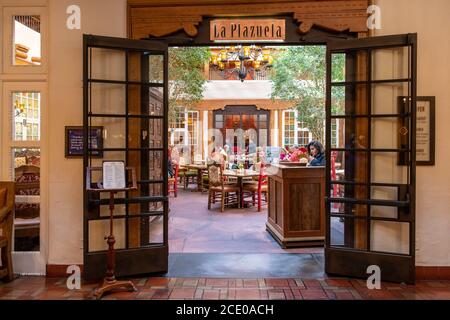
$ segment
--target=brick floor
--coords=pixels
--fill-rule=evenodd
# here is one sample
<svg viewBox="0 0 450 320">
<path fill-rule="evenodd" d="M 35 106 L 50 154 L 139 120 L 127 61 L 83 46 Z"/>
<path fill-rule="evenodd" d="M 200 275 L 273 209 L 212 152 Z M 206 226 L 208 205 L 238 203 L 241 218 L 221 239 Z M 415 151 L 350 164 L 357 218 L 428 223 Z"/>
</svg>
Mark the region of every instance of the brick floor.
<svg viewBox="0 0 450 320">
<path fill-rule="evenodd" d="M 196 288 L 174 288 L 171 293 L 169 298 L 172 299 L 193 299 L 196 291 Z"/>
<path fill-rule="evenodd" d="M 320 299 L 335 300 L 358 300 L 362 299 L 391 300 L 433 300 L 450 299 L 450 281 L 419 281 L 414 285 L 383 283 L 381 290 L 369 290 L 361 280 L 335 278 L 321 279 L 270 279 L 264 278 L 252 279 L 176 278 L 152 277 L 148 278 L 132 278 L 138 288 L 138 292 L 117 292 L 106 294 L 103 299 L 107 300 L 152 299 L 203 299 L 207 300 L 228 299 L 235 299 L 250 300 L 259 299 L 266 300 L 270 299 L 281 300 L 316 300 Z M 62 299 L 66 300 L 93 299 L 92 293 L 97 285 L 96 283 L 83 283 L 81 290 L 67 290 L 65 279 L 61 278 L 27 277 L 23 276 L 9 283 L 0 283 L 0 300 L 49 300 Z"/>
</svg>

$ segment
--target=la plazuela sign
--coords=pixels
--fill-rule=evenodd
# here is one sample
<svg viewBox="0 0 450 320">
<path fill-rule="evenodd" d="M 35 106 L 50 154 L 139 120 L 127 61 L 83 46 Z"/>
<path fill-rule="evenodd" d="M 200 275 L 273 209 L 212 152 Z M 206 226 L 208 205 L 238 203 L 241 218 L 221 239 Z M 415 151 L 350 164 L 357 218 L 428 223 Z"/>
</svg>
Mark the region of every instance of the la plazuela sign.
<svg viewBox="0 0 450 320">
<path fill-rule="evenodd" d="M 210 41 L 231 41 L 235 40 L 240 41 L 261 41 L 265 40 L 270 41 L 270 40 L 283 41 L 285 40 L 285 19 L 215 19 L 210 21 Z"/>
</svg>

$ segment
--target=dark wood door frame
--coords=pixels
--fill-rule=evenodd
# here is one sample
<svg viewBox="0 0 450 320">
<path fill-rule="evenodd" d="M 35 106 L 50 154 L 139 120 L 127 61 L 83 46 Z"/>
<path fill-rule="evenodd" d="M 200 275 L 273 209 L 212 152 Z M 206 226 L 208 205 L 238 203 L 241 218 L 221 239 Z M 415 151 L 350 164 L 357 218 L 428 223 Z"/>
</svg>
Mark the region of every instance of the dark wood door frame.
<svg viewBox="0 0 450 320">
<path fill-rule="evenodd" d="M 138 179 L 138 191 L 130 191 L 116 197 L 113 203 L 125 205 L 125 213 L 114 216 L 114 220 L 119 219 L 124 220 L 125 249 L 116 249 L 116 275 L 126 276 L 149 273 L 163 273 L 168 271 L 168 198 L 167 193 L 168 179 L 167 175 L 168 143 L 168 48 L 166 43 L 89 35 L 83 35 L 83 113 L 84 141 L 88 141 L 88 133 L 93 119 L 120 119 L 125 122 L 123 135 L 126 137 L 124 147 L 108 147 L 103 146 L 94 149 L 84 142 L 83 162 L 84 172 L 83 188 L 84 193 L 83 236 L 84 240 L 83 257 L 84 262 L 83 277 L 87 279 L 95 279 L 103 276 L 106 266 L 106 251 L 89 249 L 90 222 L 102 222 L 105 218 L 100 213 L 100 206 L 108 205 L 108 199 L 101 199 L 88 192 L 86 186 L 86 169 L 92 165 L 93 153 L 121 153 L 127 165 L 131 164 L 136 167 Z M 92 50 L 104 49 L 124 53 L 125 79 L 120 80 L 104 78 L 97 79 L 92 76 Z M 91 90 L 93 84 L 113 84 L 123 86 L 125 90 L 124 104 L 120 113 L 96 113 L 91 107 L 93 90 Z M 162 82 L 149 80 L 148 61 L 153 54 L 163 59 L 161 70 Z M 155 217 L 162 218 L 162 238 L 150 243 L 148 236 L 142 233 L 149 232 L 149 220 Z M 151 88 L 158 88 L 163 91 L 162 102 L 163 110 L 153 115 L 149 101 Z M 152 177 L 148 167 L 151 153 L 158 153 L 162 158 L 160 162 L 161 179 Z M 149 138 L 149 129 L 161 132 L 160 142 L 153 146 Z M 157 185 L 160 189 L 158 194 L 152 193 L 152 188 Z M 154 204 L 158 204 L 158 210 L 153 209 Z M 102 238 L 102 233 L 94 236 Z"/>
<path fill-rule="evenodd" d="M 326 112 L 327 124 L 326 137 L 327 145 L 331 144 L 331 119 L 344 119 L 350 127 L 348 140 L 344 148 L 326 148 L 327 168 L 326 226 L 325 271 L 331 274 L 367 278 L 367 266 L 376 265 L 381 268 L 381 280 L 386 281 L 415 283 L 415 220 L 416 150 L 415 135 L 416 129 L 417 65 L 417 34 L 407 34 L 333 42 L 327 46 L 327 83 Z M 408 253 L 386 252 L 375 251 L 372 246 L 371 227 L 373 222 L 408 223 L 409 247 Z M 390 113 L 379 114 L 372 110 L 373 85 L 402 84 L 407 86 L 408 94 L 411 98 L 409 109 L 405 112 L 394 110 Z M 376 79 L 371 75 L 374 71 L 372 67 L 373 53 L 377 50 L 396 49 L 407 48 L 408 73 L 407 77 L 393 75 L 393 79 Z M 403 156 L 410 160 L 405 164 L 397 163 L 398 168 L 403 165 L 407 167 L 407 181 L 390 183 L 372 180 L 372 154 L 383 153 L 397 153 L 399 158 Z M 409 123 L 409 129 L 404 134 L 407 138 L 401 138 L 401 129 L 397 133 L 398 137 L 407 141 L 405 146 L 400 142 L 395 148 L 377 148 L 372 146 L 372 119 L 393 118 L 404 128 L 405 123 Z M 354 62 L 355 53 L 363 57 L 365 69 L 363 79 L 346 77 L 344 82 L 331 80 L 333 54 L 344 54 Z M 352 88 L 364 86 L 365 96 L 362 102 L 362 111 L 352 104 L 357 100 L 355 90 L 346 90 L 346 109 L 344 115 L 331 114 L 332 89 L 343 86 Z M 345 180 L 331 181 L 331 152 L 344 152 L 351 165 L 345 168 L 346 172 L 354 170 L 355 175 L 345 175 Z M 332 243 L 331 234 L 331 218 L 337 218 L 352 222 L 346 225 L 344 245 Z M 373 198 L 371 191 L 373 187 L 397 188 L 396 200 Z M 371 206 L 397 208 L 397 218 L 390 217 L 372 216 Z M 332 184 L 344 186 L 345 193 L 344 197 L 334 197 L 330 192 Z M 353 138 L 357 129 L 364 129 L 363 142 Z M 334 204 L 344 205 L 345 210 L 336 212 L 331 210 Z M 361 119 L 368 122 L 361 127 Z"/>
</svg>

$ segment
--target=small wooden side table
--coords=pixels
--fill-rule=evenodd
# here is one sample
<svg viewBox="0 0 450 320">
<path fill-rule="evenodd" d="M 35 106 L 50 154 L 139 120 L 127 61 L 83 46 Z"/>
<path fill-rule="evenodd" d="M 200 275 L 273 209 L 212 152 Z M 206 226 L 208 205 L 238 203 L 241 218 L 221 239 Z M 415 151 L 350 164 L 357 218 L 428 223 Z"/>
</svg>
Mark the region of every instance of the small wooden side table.
<svg viewBox="0 0 450 320">
<path fill-rule="evenodd" d="M 101 171 L 102 167 L 87 167 L 87 177 L 88 191 L 101 193 L 102 192 L 109 192 L 110 196 L 109 198 L 110 222 L 110 234 L 104 237 L 108 245 L 106 275 L 100 286 L 95 289 L 93 294 L 96 299 L 100 299 L 105 293 L 113 291 L 115 292 L 120 291 L 138 291 L 132 281 L 120 281 L 116 279 L 115 274 L 115 264 L 116 266 L 114 245 L 116 241 L 114 234 L 113 226 L 114 206 L 115 208 L 114 199 L 114 195 L 119 192 L 123 192 L 137 190 L 136 177 L 134 168 L 127 167 L 126 170 L 131 172 L 132 182 L 132 186 L 130 187 L 118 189 L 113 189 L 91 188 L 91 171 Z"/>
</svg>

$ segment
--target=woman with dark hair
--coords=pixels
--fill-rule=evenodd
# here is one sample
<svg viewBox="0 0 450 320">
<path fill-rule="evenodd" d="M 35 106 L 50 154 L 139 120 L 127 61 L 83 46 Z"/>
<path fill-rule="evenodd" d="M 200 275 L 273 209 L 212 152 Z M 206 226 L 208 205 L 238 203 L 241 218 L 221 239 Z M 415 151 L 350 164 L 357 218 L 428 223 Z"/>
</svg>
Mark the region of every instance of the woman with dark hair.
<svg viewBox="0 0 450 320">
<path fill-rule="evenodd" d="M 310 161 L 309 166 L 324 166 L 326 165 L 325 156 L 325 151 L 323 146 L 319 141 L 315 140 L 314 140 L 309 143 L 307 147 L 308 153 L 310 155 L 309 159 Z"/>
</svg>

